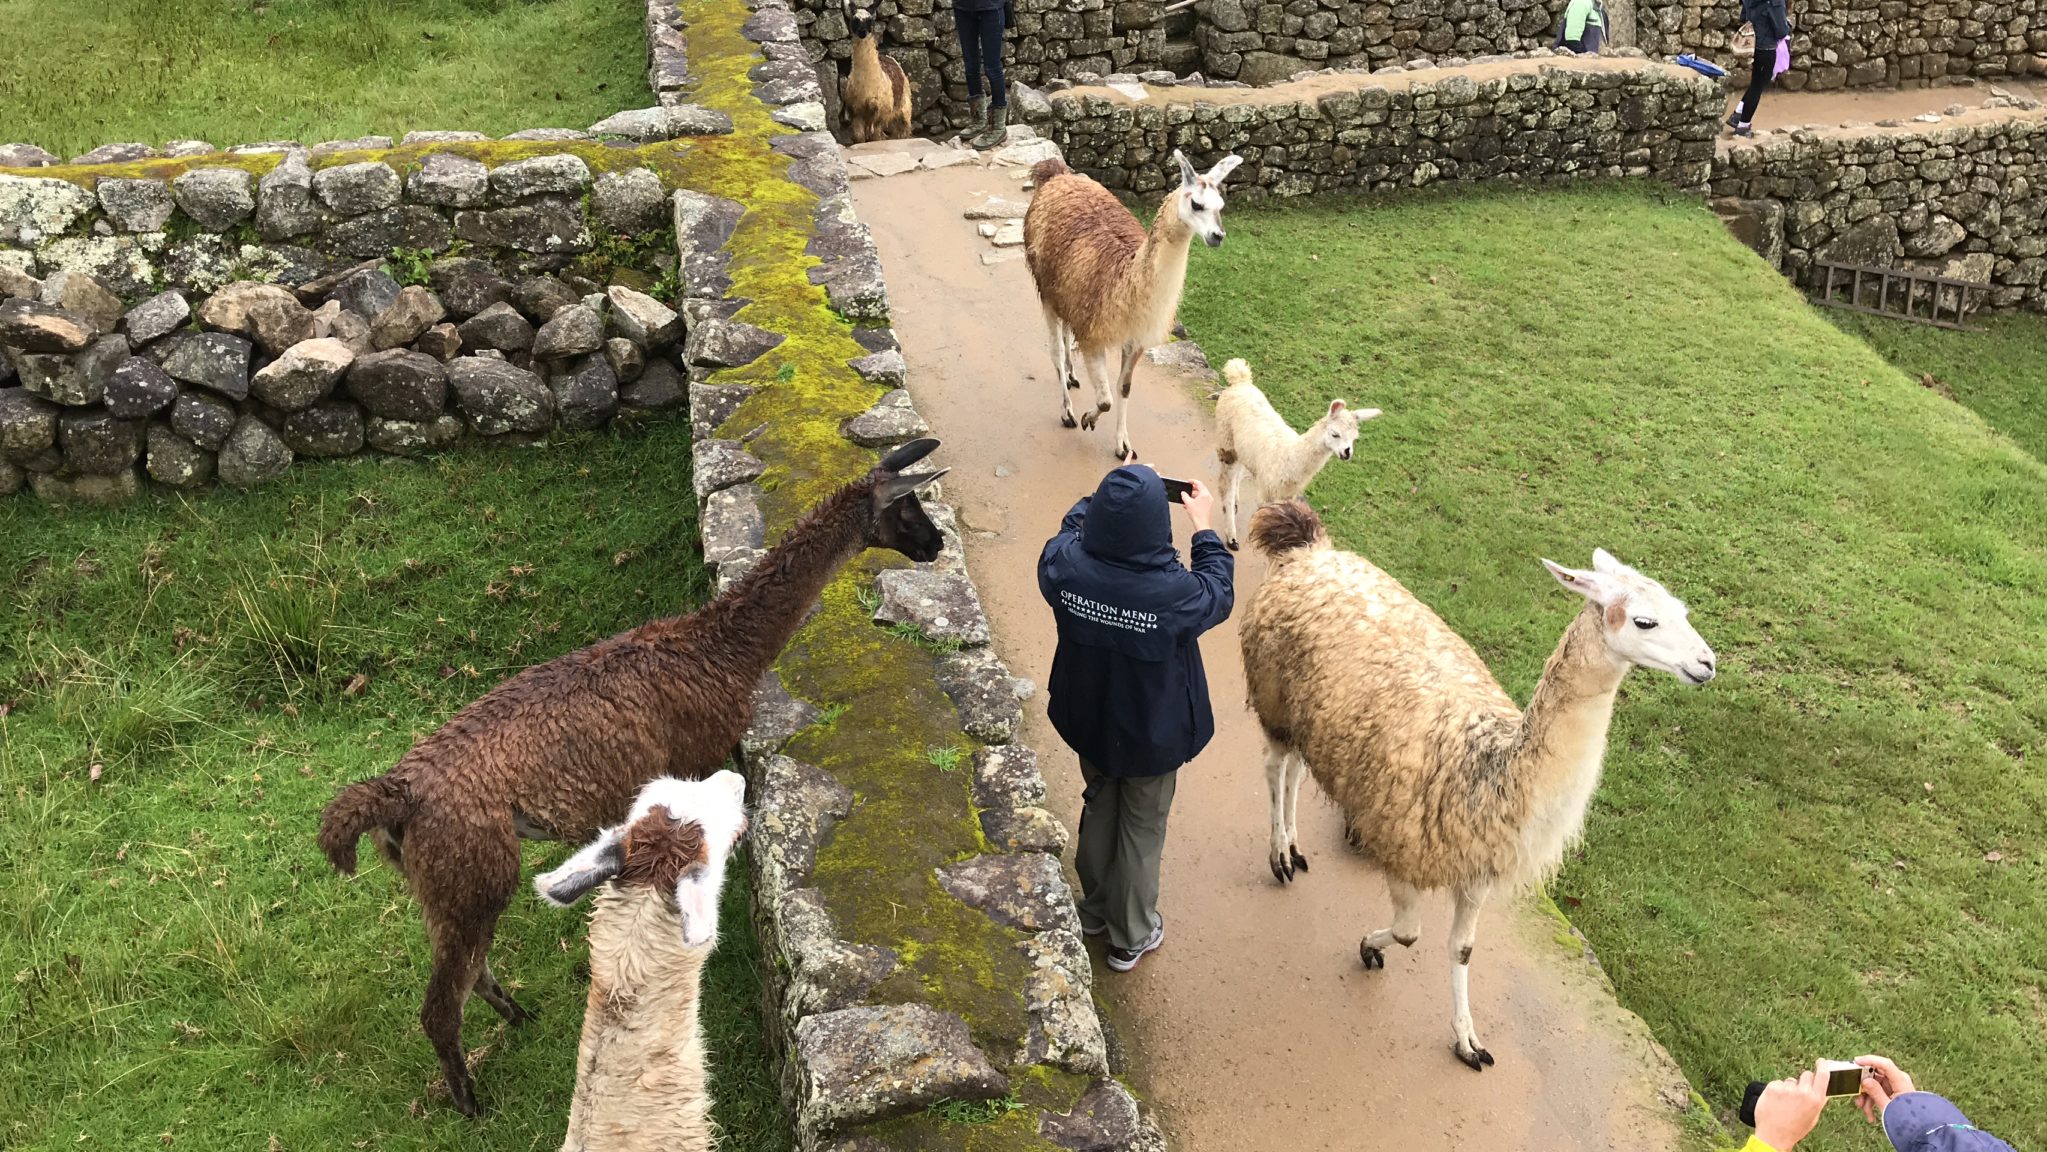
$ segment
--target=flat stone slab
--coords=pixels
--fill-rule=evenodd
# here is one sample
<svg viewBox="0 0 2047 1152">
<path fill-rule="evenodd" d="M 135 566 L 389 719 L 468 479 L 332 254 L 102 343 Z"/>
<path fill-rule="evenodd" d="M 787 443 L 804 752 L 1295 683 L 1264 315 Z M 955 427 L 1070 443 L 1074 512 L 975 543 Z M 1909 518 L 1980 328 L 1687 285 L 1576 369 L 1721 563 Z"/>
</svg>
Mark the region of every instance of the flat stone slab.
<svg viewBox="0 0 2047 1152">
<path fill-rule="evenodd" d="M 819 1013 L 838 1011 L 858 1004 L 874 986 L 895 972 L 900 957 L 891 949 L 842 941 L 820 893 L 808 888 L 787 891 L 772 912 L 778 926 L 781 950 L 791 969 L 782 1009 L 785 1018 L 793 1020 Z"/>
<path fill-rule="evenodd" d="M 1064 930 L 1079 935 L 1079 925 L 1072 895 L 1055 857 L 1038 851 L 1005 855 L 980 855 L 937 870 L 940 885 L 958 900 L 981 911 L 1000 924 L 1030 932 Z"/>
<path fill-rule="evenodd" d="M 988 647 L 976 647 L 949 654 L 939 661 L 935 671 L 937 682 L 959 711 L 963 730 L 983 743 L 1004 744 L 1011 740 L 1023 716 L 1017 684 L 999 658 Z"/>
<path fill-rule="evenodd" d="M 792 697 L 782 684 L 778 675 L 771 670 L 757 683 L 753 702 L 754 708 L 752 723 L 742 739 L 742 745 L 749 756 L 765 755 L 776 750 L 792 736 L 818 721 L 822 714 L 808 702 Z"/>
<path fill-rule="evenodd" d="M 716 565 L 764 549 L 765 526 L 758 504 L 759 489 L 751 484 L 743 484 L 712 493 L 706 501 L 700 527 L 705 561 Z"/>
<path fill-rule="evenodd" d="M 708 498 L 712 493 L 758 478 L 764 471 L 763 463 L 745 450 L 737 440 L 697 440 L 693 446 L 693 485 L 700 501 Z"/>
<path fill-rule="evenodd" d="M 802 1077 L 797 1123 L 806 1136 L 806 1144 L 847 1127 L 913 1113 L 945 1099 L 997 1099 L 1009 1094 L 1009 1082 L 972 1043 L 966 1023 L 957 1015 L 914 1004 L 860 1007 L 810 1016 L 798 1026 L 794 1057 Z"/>
<path fill-rule="evenodd" d="M 849 365 L 864 379 L 872 383 L 896 389 L 901 388 L 905 382 L 907 370 L 906 361 L 900 352 L 892 349 L 886 349 L 849 361 Z"/>
<path fill-rule="evenodd" d="M 1069 843 L 1065 828 L 1052 813 L 1044 808 L 986 809 L 981 812 L 981 823 L 984 834 L 991 846 L 1008 853 L 1027 852 L 1042 852 L 1061 857 Z"/>
<path fill-rule="evenodd" d="M 992 196 L 980 204 L 966 210 L 962 215 L 966 220 L 981 221 L 987 220 L 998 221 L 1022 218 L 1027 212 L 1029 207 L 1028 203 Z"/>
<path fill-rule="evenodd" d="M 974 777 L 972 789 L 975 806 L 985 809 L 1035 807 L 1045 803 L 1047 793 L 1034 750 L 1022 745 L 1012 744 L 1007 746 L 986 748 L 976 752 L 973 758 Z"/>
<path fill-rule="evenodd" d="M 869 410 L 847 421 L 841 431 L 845 437 L 865 447 L 888 447 L 929 434 L 930 427 L 913 406 L 908 391 L 898 388 L 886 394 Z"/>
<path fill-rule="evenodd" d="M 852 178 L 857 179 L 895 176 L 915 170 L 920 166 L 920 157 L 911 154 L 892 152 L 875 154 L 856 154 L 847 156 L 847 167 Z"/>
<path fill-rule="evenodd" d="M 925 170 L 938 170 L 962 164 L 977 163 L 981 160 L 979 153 L 970 148 L 962 147 L 950 147 L 927 153 L 921 157 L 919 167 Z"/>
<path fill-rule="evenodd" d="M 1164 1152 L 1167 1145 L 1156 1127 L 1142 1117 L 1137 1102 L 1124 1087 L 1112 1080 L 1103 1080 L 1093 1085 L 1067 1114 L 1041 1113 L 1038 1133 L 1052 1143 L 1071 1152 Z"/>
<path fill-rule="evenodd" d="M 999 248 L 1008 248 L 1022 245 L 1025 239 L 1023 221 L 1018 219 L 1004 222 L 995 231 L 990 239 L 992 244 Z"/>
<path fill-rule="evenodd" d="M 1168 368 L 1188 376 L 1211 381 L 1220 380 L 1220 375 L 1210 364 L 1203 350 L 1193 340 L 1178 340 L 1148 349 L 1146 356 L 1153 364 Z"/>
<path fill-rule="evenodd" d="M 1033 1063 L 1051 1063 L 1071 1073 L 1105 1077 L 1109 1072 L 1105 1036 L 1092 1002 L 1090 965 L 1080 937 L 1066 931 L 1044 932 L 1016 945 L 1033 966 L 1024 986 L 1024 1000 L 1031 1022 L 1021 1059 Z"/>
<path fill-rule="evenodd" d="M 882 571 L 875 582 L 882 601 L 873 618 L 876 623 L 887 625 L 906 623 L 915 625 L 927 638 L 937 641 L 955 640 L 966 646 L 987 645 L 989 638 L 988 623 L 972 583 L 962 574 L 908 569 Z"/>
</svg>

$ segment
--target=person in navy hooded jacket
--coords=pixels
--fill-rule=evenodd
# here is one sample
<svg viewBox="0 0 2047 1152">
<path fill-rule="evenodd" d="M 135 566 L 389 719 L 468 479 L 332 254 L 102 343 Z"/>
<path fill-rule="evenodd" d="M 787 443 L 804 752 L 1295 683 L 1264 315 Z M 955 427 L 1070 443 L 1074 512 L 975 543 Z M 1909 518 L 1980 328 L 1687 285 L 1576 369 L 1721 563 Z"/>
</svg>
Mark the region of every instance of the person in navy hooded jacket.
<svg viewBox="0 0 2047 1152">
<path fill-rule="evenodd" d="M 1192 525 L 1191 564 L 1183 567 L 1173 546 L 1169 503 L 1164 482 L 1150 467 L 1125 462 L 1071 509 L 1043 552 L 1039 567 L 1040 590 L 1054 611 L 1059 636 L 1049 683 L 1049 714 L 1057 732 L 1078 755 L 1085 786 L 1075 861 L 1083 893 L 1078 909 L 1085 934 L 1107 937 L 1106 963 L 1115 971 L 1128 971 L 1164 941 L 1164 925 L 1157 908 L 1160 863 L 1177 770 L 1206 746 L 1215 729 L 1197 637 L 1227 619 L 1233 607 L 1233 558 L 1211 526 L 1213 492 L 1197 480 L 1182 502 Z"/>
</svg>

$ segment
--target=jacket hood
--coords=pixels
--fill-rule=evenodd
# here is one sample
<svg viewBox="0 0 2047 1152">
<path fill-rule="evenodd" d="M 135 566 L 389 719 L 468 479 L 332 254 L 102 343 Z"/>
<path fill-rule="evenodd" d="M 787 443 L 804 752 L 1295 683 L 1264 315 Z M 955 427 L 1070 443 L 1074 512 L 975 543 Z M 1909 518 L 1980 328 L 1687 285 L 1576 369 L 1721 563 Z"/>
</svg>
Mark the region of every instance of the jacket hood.
<svg viewBox="0 0 2047 1152">
<path fill-rule="evenodd" d="M 1173 548 L 1169 506 L 1162 478 L 1149 467 L 1125 466 L 1111 471 L 1100 482 L 1088 509 L 1081 537 L 1082 548 L 1092 557 L 1127 567 L 1154 568 L 1178 562 Z"/>
</svg>

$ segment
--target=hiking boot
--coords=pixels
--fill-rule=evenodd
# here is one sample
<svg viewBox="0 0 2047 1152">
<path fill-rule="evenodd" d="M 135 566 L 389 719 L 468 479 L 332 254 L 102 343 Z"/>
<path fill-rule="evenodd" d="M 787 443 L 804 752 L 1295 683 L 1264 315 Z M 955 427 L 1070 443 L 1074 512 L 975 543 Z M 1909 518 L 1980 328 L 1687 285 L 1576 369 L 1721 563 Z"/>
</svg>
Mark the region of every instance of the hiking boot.
<svg viewBox="0 0 2047 1152">
<path fill-rule="evenodd" d="M 1105 951 L 1105 961 L 1112 970 L 1121 973 L 1126 973 L 1134 969 L 1145 954 L 1158 949 L 1162 945 L 1164 937 L 1163 921 L 1161 917 L 1150 937 L 1134 950 L 1111 947 Z"/>
<path fill-rule="evenodd" d="M 970 140 L 971 146 L 978 150 L 984 150 L 998 146 L 1005 142 L 1008 119 L 1008 107 L 1004 105 L 991 107 L 988 111 L 988 122 L 985 130 Z"/>
<path fill-rule="evenodd" d="M 973 97 L 970 102 L 971 120 L 954 138 L 963 142 L 968 141 L 985 131 L 987 123 L 989 99 L 985 97 Z"/>
<path fill-rule="evenodd" d="M 1734 126 L 1732 134 L 1738 138 L 1747 138 L 1752 137 L 1753 133 L 1752 125 L 1748 123 L 1742 123 Z"/>
</svg>

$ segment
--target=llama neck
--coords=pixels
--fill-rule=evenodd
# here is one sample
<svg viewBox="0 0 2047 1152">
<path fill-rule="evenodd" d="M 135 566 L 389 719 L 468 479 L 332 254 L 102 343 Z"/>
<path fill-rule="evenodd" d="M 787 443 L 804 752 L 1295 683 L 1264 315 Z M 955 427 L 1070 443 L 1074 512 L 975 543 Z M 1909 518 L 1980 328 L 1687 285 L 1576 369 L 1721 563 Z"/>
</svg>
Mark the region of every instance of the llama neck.
<svg viewBox="0 0 2047 1152">
<path fill-rule="evenodd" d="M 1122 287 L 1124 313 L 1137 321 L 1135 345 L 1147 348 L 1163 342 L 1177 313 L 1183 288 L 1192 231 L 1179 214 L 1178 206 L 1185 190 L 1175 190 L 1166 197 L 1143 244 L 1126 272 Z"/>
<path fill-rule="evenodd" d="M 707 1152 L 711 1147 L 704 1049 L 699 1019 L 701 969 L 711 947 L 685 947 L 676 914 L 651 887 L 609 885 L 598 897 L 589 932 L 591 976 L 565 1148 L 659 1148 L 667 1152 Z"/>
<path fill-rule="evenodd" d="M 749 684 L 765 672 L 787 645 L 823 591 L 842 566 L 866 546 L 868 487 L 854 484 L 842 490 L 795 525 L 744 577 L 690 619 L 710 651 L 719 653 L 724 667 L 734 673 L 744 673 Z"/>
<path fill-rule="evenodd" d="M 1567 844 L 1577 836 L 1600 775 L 1614 703 L 1628 666 L 1615 660 L 1605 647 L 1602 609 L 1589 603 L 1573 620 L 1548 661 L 1520 722 L 1519 740 L 1512 757 L 1512 773 L 1525 809 L 1519 822 L 1523 871 L 1537 874 L 1556 867 Z"/>
<path fill-rule="evenodd" d="M 878 48 L 878 37 L 873 35 L 854 40 L 853 47 L 852 66 L 853 70 L 865 74 L 870 72 L 879 73 L 880 68 Z"/>
<path fill-rule="evenodd" d="M 1287 498 L 1301 494 L 1330 456 L 1325 437 L 1327 416 L 1294 437 L 1282 450 L 1273 483 L 1261 482 L 1261 492 L 1266 500 Z"/>
<path fill-rule="evenodd" d="M 683 942 L 678 917 L 658 890 L 650 886 L 613 884 L 600 891 L 590 927 L 591 972 L 590 1011 L 592 1019 L 632 1018 L 634 1035 L 658 1033 L 684 1041 L 696 1035 L 698 1007 L 698 976 L 710 946 L 688 947 Z"/>
</svg>

